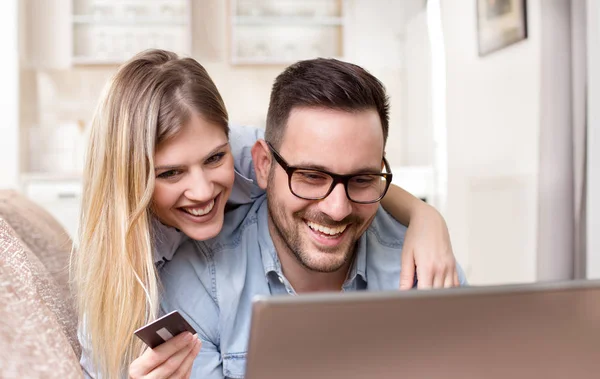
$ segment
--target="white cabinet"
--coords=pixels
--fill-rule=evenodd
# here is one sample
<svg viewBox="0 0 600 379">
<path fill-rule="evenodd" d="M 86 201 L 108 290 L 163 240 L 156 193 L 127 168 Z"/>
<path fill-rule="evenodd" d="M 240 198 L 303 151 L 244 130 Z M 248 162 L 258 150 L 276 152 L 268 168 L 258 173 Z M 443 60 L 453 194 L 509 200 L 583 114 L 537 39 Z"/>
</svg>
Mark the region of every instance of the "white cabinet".
<svg viewBox="0 0 600 379">
<path fill-rule="evenodd" d="M 333 57 L 342 58 L 344 54 L 343 44 L 345 19 L 344 14 L 344 0 L 310 0 L 304 1 L 282 0 L 231 0 L 230 12 L 231 34 L 231 63 L 236 64 L 290 64 L 298 60 L 319 57 Z"/>
<path fill-rule="evenodd" d="M 67 177 L 59 177 L 55 175 L 38 175 L 34 176 L 22 176 L 21 190 L 29 199 L 41 206 L 53 216 L 67 231 L 75 243 L 77 243 L 77 234 L 81 204 L 82 186 L 80 178 L 75 176 Z"/>
<path fill-rule="evenodd" d="M 73 55 L 72 59 L 74 64 L 118 64 L 125 61 L 138 52 L 150 48 L 160 48 L 172 51 L 185 56 L 191 55 L 191 7 L 190 0 L 129 0 L 125 1 L 109 0 L 73 0 L 72 26 L 73 30 Z"/>
<path fill-rule="evenodd" d="M 67 69 L 76 64 L 107 64 L 114 65 L 123 63 L 137 53 L 148 48 L 159 48 L 173 51 L 184 56 L 191 56 L 191 0 L 24 0 L 20 3 L 21 9 L 23 54 L 24 66 L 36 69 Z"/>
</svg>

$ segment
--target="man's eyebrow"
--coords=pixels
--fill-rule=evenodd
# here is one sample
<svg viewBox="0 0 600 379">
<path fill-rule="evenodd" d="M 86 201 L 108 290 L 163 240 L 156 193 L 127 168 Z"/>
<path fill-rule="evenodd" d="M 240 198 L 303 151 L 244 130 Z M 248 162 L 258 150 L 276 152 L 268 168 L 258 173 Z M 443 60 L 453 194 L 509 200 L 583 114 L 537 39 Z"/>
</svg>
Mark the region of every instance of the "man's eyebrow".
<svg viewBox="0 0 600 379">
<path fill-rule="evenodd" d="M 365 166 L 345 174 L 338 174 L 339 175 L 345 175 L 366 174 L 377 174 L 381 173 L 381 169 L 379 167 L 375 168 L 371 166 Z M 290 166 L 298 168 L 314 170 L 318 170 L 332 173 L 337 174 L 331 171 L 324 166 L 317 164 L 309 163 L 305 163 L 301 162 L 300 164 L 290 164 Z"/>
<path fill-rule="evenodd" d="M 161 166 L 156 166 L 154 169 L 155 173 L 157 171 L 167 170 L 165 171 L 176 169 L 183 167 L 185 166 L 183 165 L 163 165 Z M 202 160 L 205 160 L 216 153 L 220 150 L 221 150 L 229 144 L 229 142 L 226 142 L 216 147 L 203 157 Z"/>
</svg>

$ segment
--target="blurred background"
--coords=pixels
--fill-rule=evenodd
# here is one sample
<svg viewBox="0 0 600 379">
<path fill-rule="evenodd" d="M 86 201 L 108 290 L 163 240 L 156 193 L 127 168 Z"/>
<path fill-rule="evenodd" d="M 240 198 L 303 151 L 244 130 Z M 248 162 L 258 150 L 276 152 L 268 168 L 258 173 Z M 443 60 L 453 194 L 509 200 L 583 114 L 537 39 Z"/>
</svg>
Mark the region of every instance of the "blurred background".
<svg viewBox="0 0 600 379">
<path fill-rule="evenodd" d="M 600 234 L 591 233 L 600 228 L 600 112 L 593 106 L 600 101 L 599 2 L 592 0 L 62 0 L 3 0 L 0 4 L 0 37 L 4 45 L 0 67 L 0 188 L 17 189 L 45 208 L 76 238 L 83 162 L 91 117 L 103 87 L 119 65 L 141 50 L 155 46 L 195 58 L 208 70 L 224 98 L 232 123 L 264 127 L 272 80 L 287 66 L 297 60 L 318 57 L 334 57 L 359 64 L 379 78 L 386 86 L 391 99 L 391 126 L 387 152 L 396 183 L 438 208 L 448 221 L 455 253 L 472 284 L 516 283 L 577 278 L 600 278 Z"/>
</svg>

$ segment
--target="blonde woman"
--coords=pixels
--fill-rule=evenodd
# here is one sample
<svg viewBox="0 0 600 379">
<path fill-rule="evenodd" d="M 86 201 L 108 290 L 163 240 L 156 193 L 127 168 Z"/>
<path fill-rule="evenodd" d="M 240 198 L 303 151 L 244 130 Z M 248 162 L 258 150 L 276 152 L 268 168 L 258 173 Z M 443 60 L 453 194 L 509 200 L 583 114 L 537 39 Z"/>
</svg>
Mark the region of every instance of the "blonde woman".
<svg viewBox="0 0 600 379">
<path fill-rule="evenodd" d="M 254 174 L 249 150 L 262 131 L 245 128 L 229 130 L 227 112 L 217 88 L 203 67 L 194 60 L 160 50 L 151 50 L 139 54 L 120 68 L 102 95 L 93 120 L 85 168 L 79 247 L 72 257 L 71 272 L 77 300 L 80 322 L 80 338 L 83 346 L 82 365 L 88 377 L 105 378 L 186 378 L 190 376 L 193 361 L 201 348 L 198 338 L 185 333 L 154 349 L 148 349 L 132 334 L 136 329 L 155 319 L 159 314 L 160 287 L 158 275 L 162 263 L 173 256 L 183 238 L 203 240 L 216 236 L 222 229 L 225 207 L 252 201 L 262 191 L 251 181 Z M 420 285 L 441 287 L 457 285 L 455 265 L 445 221 L 434 209 L 397 187 L 389 192 L 384 206 L 400 221 L 409 225 L 402 266 L 413 268 L 417 261 Z M 404 279 L 403 287 L 412 287 L 414 271 L 406 270 L 409 274 Z"/>
</svg>

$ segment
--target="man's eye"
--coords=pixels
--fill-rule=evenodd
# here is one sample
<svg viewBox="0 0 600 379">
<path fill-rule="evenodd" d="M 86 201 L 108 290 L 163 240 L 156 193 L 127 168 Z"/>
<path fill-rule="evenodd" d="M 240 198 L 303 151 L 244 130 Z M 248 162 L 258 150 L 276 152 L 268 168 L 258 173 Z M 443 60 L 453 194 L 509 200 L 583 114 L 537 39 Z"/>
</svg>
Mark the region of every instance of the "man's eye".
<svg viewBox="0 0 600 379">
<path fill-rule="evenodd" d="M 360 185 L 369 185 L 374 183 L 378 177 L 374 176 L 365 175 L 361 176 L 357 176 L 352 178 L 352 182 L 357 184 Z"/>
<path fill-rule="evenodd" d="M 166 171 L 158 175 L 157 178 L 164 179 L 172 178 L 173 177 L 180 174 L 182 172 L 179 170 L 168 170 L 170 171 Z"/>
<path fill-rule="evenodd" d="M 222 160 L 222 159 L 225 155 L 225 152 L 220 152 L 222 153 L 218 153 L 208 158 L 205 162 L 205 164 L 212 164 L 217 163 Z"/>
<path fill-rule="evenodd" d="M 293 179 L 298 179 L 303 181 L 306 182 L 314 183 L 315 184 L 329 181 L 330 177 L 329 176 L 319 172 L 305 171 L 300 171 L 300 170 L 295 172 L 295 178 Z"/>
</svg>

